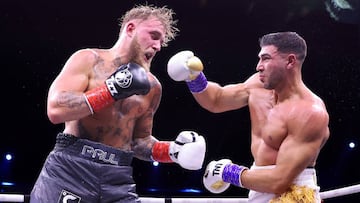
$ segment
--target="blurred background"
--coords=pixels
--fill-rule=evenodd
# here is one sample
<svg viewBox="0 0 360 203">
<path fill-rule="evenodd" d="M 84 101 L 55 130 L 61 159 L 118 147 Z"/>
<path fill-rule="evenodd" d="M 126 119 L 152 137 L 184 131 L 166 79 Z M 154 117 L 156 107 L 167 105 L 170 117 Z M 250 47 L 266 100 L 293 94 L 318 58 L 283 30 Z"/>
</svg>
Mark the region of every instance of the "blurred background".
<svg viewBox="0 0 360 203">
<path fill-rule="evenodd" d="M 259 49 L 258 42 L 259 37 L 266 33 L 280 31 L 296 31 L 306 39 L 308 46 L 308 56 L 303 67 L 303 80 L 314 92 L 324 99 L 330 115 L 330 126 L 331 136 L 321 152 L 317 164 L 318 180 L 322 191 L 348 186 L 360 183 L 360 175 L 358 165 L 360 157 L 360 101 L 360 0 L 279 0 L 275 1 L 261 0 L 195 0 L 167 1 L 113 0 L 101 1 L 81 0 L 43 1 L 1 0 L 0 5 L 0 20 L 1 68 L 3 72 L 1 94 L 3 116 L 1 126 L 3 132 L 0 136 L 0 192 L 29 194 L 48 152 L 53 148 L 56 134 L 63 129 L 63 125 L 52 125 L 46 115 L 46 100 L 48 88 L 70 55 L 78 49 L 87 48 L 109 48 L 116 42 L 119 32 L 118 19 L 128 10 L 136 4 L 166 5 L 175 11 L 180 31 L 179 36 L 158 54 L 153 61 L 152 71 L 163 85 L 163 97 L 155 119 L 153 135 L 162 140 L 173 140 L 180 131 L 187 129 L 194 130 L 205 136 L 207 140 L 207 152 L 204 165 L 213 159 L 229 158 L 236 163 L 250 166 L 252 162 L 249 145 L 250 129 L 249 114 L 246 108 L 240 110 L 217 114 L 210 113 L 200 107 L 195 101 L 184 83 L 172 81 L 167 74 L 166 65 L 169 58 L 178 51 L 186 49 L 194 51 L 203 61 L 207 78 L 222 85 L 244 81 L 250 74 L 254 73 Z M 135 160 L 133 162 L 135 178 L 139 195 L 151 197 L 187 197 L 191 196 L 226 197 L 246 197 L 248 190 L 240 188 L 232 187 L 221 195 L 212 194 L 206 191 L 202 184 L 203 169 L 196 171 L 188 171 L 175 164 L 161 164 L 156 166 L 149 162 Z M 324 202 L 355 202 L 360 199 L 360 193 L 329 199 Z"/>
</svg>

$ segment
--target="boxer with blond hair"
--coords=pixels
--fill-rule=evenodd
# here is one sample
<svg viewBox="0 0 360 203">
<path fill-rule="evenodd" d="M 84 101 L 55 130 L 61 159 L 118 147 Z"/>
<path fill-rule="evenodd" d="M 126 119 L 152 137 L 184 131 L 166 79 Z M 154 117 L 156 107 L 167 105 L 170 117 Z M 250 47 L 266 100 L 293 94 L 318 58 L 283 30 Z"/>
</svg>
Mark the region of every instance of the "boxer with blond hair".
<svg viewBox="0 0 360 203">
<path fill-rule="evenodd" d="M 140 202 L 132 174 L 133 170 L 131 164 L 133 157 L 147 161 L 155 161 L 167 163 L 177 163 L 182 167 L 189 170 L 196 170 L 201 169 L 205 155 L 206 147 L 204 137 L 195 132 L 190 130 L 181 131 L 174 141 L 159 141 L 152 135 L 153 121 L 154 115 L 159 106 L 162 93 L 162 86 L 155 76 L 150 72 L 151 63 L 156 54 L 176 36 L 178 30 L 175 26 L 177 21 L 173 19 L 174 11 L 166 7 L 157 7 L 149 5 L 138 5 L 125 13 L 121 20 L 120 36 L 114 46 L 108 49 L 88 48 L 77 51 L 69 58 L 60 73 L 50 86 L 47 103 L 47 114 L 51 122 L 55 124 L 64 123 L 64 130 L 57 135 L 55 147 L 49 154 L 32 190 L 30 198 L 30 203 L 81 202 L 98 203 L 102 202 L 123 203 Z"/>
</svg>

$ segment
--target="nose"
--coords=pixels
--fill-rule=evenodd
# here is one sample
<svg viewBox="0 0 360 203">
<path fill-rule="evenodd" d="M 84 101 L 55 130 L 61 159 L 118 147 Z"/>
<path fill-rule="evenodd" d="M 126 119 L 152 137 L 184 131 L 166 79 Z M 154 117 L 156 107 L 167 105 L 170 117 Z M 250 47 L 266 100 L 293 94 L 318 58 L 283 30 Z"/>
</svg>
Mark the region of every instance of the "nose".
<svg viewBox="0 0 360 203">
<path fill-rule="evenodd" d="M 262 65 L 260 61 L 259 61 L 256 67 L 256 70 L 259 71 L 263 71 L 264 70 L 264 66 Z"/>
<path fill-rule="evenodd" d="M 158 39 L 158 41 L 155 41 L 153 45 L 153 49 L 156 51 L 160 51 L 161 49 L 161 43 Z"/>
</svg>

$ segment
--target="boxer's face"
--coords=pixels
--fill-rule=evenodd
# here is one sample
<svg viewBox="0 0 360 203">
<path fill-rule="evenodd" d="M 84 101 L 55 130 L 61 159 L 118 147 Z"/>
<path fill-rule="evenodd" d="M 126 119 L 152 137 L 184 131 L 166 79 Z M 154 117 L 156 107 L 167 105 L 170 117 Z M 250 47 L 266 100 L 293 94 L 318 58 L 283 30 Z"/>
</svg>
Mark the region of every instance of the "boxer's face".
<svg viewBox="0 0 360 203">
<path fill-rule="evenodd" d="M 156 54 L 160 50 L 165 38 L 165 30 L 163 25 L 160 21 L 155 18 L 151 18 L 140 22 L 135 25 L 135 28 L 131 47 L 136 51 L 137 55 L 136 60 L 145 67 L 149 68 L 153 58 Z"/>
<path fill-rule="evenodd" d="M 273 89 L 277 87 L 282 81 L 284 81 L 286 66 L 286 61 L 283 53 L 278 52 L 276 47 L 272 45 L 269 46 L 263 46 L 260 51 L 258 55 L 259 57 L 259 61 L 257 65 L 256 70 L 259 71 L 259 78 L 261 82 L 263 82 L 265 90 L 266 89 Z"/>
</svg>

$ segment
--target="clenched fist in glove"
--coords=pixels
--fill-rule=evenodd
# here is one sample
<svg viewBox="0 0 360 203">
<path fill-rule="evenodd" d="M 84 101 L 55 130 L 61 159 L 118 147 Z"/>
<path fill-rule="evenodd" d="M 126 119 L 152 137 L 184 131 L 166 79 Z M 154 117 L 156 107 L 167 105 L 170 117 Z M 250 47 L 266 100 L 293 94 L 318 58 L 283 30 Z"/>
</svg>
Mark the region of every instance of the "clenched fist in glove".
<svg viewBox="0 0 360 203">
<path fill-rule="evenodd" d="M 144 68 L 139 65 L 135 63 L 129 63 L 120 66 L 113 74 L 109 76 L 103 85 L 85 92 L 84 95 L 87 103 L 92 113 L 96 112 L 107 106 L 112 103 L 120 99 L 124 99 L 133 95 L 146 95 L 150 90 L 150 83 L 146 72 Z"/>
<path fill-rule="evenodd" d="M 169 59 L 167 66 L 167 71 L 169 75 L 173 80 L 178 81 L 186 81 L 187 84 L 191 92 L 196 93 L 202 92 L 207 86 L 207 80 L 205 76 L 202 71 L 203 69 L 203 65 L 200 59 L 194 55 L 192 51 L 185 50 L 177 53 Z"/>
<path fill-rule="evenodd" d="M 182 131 L 177 137 L 175 141 L 170 142 L 164 141 L 159 141 L 155 143 L 152 149 L 152 156 L 153 160 L 161 162 L 168 163 L 174 162 L 179 164 L 182 167 L 189 170 L 198 170 L 202 168 L 206 150 L 206 146 L 205 139 L 200 135 L 193 131 Z"/>
<path fill-rule="evenodd" d="M 203 177 L 203 182 L 206 189 L 213 193 L 221 193 L 228 189 L 230 185 L 231 184 L 235 185 L 239 187 L 242 187 L 241 178 L 240 180 L 241 174 L 245 169 L 249 169 L 246 167 L 237 165 L 232 163 L 232 161 L 228 159 L 222 159 L 218 161 L 212 161 L 208 164 Z"/>
</svg>

